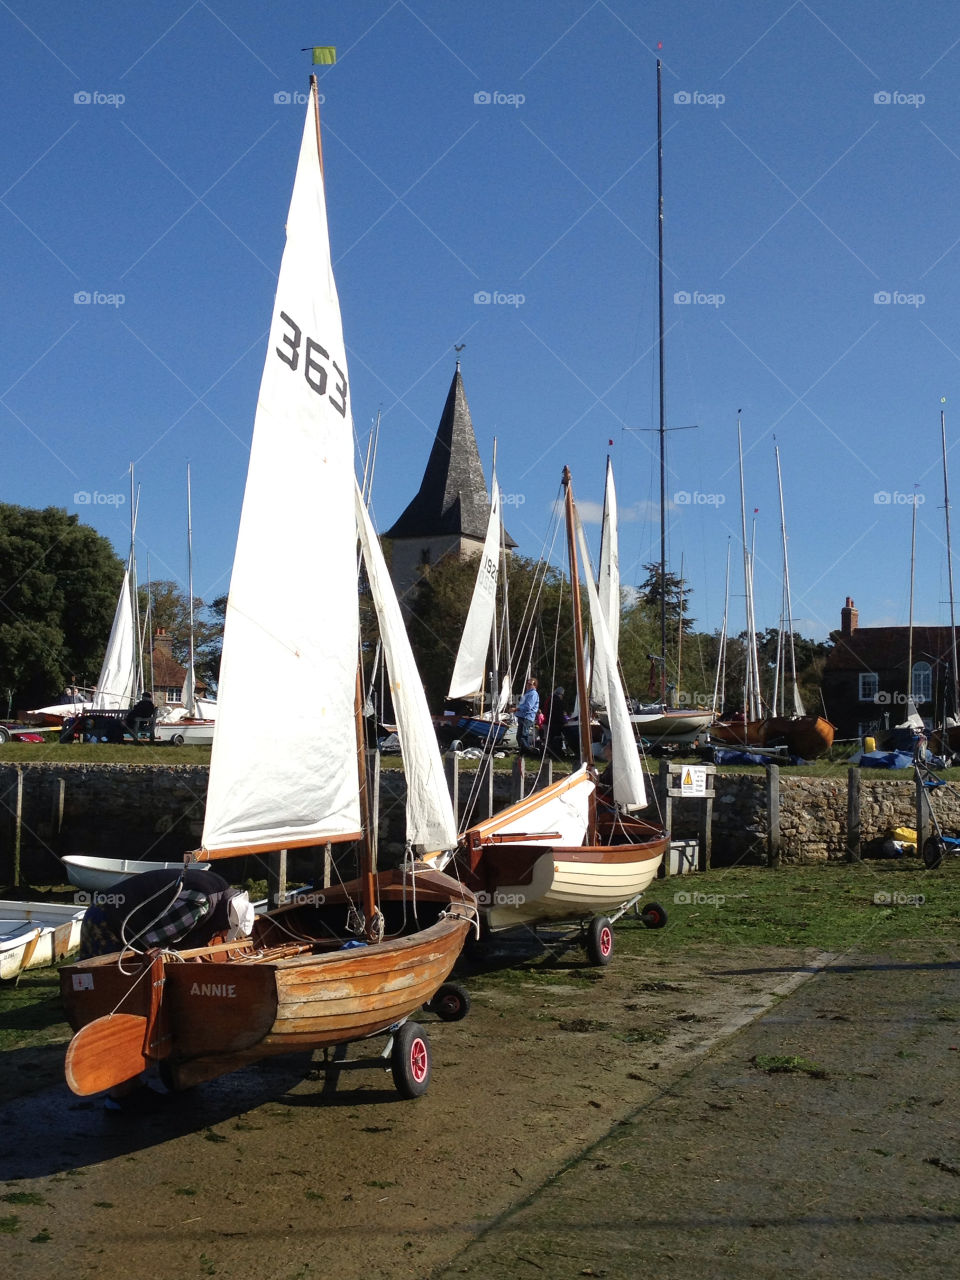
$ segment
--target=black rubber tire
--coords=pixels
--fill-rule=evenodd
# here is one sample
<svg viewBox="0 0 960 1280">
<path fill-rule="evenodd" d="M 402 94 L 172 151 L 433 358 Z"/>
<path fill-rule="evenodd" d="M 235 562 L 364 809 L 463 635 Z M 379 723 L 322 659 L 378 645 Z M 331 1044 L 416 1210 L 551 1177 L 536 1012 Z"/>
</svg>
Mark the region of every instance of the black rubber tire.
<svg viewBox="0 0 960 1280">
<path fill-rule="evenodd" d="M 641 911 L 641 921 L 648 928 L 654 929 L 663 928 L 668 922 L 667 912 L 660 903 L 652 902 L 644 905 Z"/>
<path fill-rule="evenodd" d="M 609 964 L 612 958 L 614 949 L 614 938 L 612 924 L 606 916 L 599 916 L 592 918 L 587 928 L 586 951 L 590 963 L 597 966 L 605 966 Z"/>
<path fill-rule="evenodd" d="M 412 1099 L 423 1095 L 428 1088 L 431 1071 L 431 1056 L 429 1042 L 425 1031 L 418 1023 L 406 1022 L 396 1031 L 391 1052 L 391 1070 L 396 1089 L 403 1098 Z"/>
<path fill-rule="evenodd" d="M 10 734 L 6 726 L 0 725 L 0 744 L 4 744 L 10 740 Z"/>
<path fill-rule="evenodd" d="M 469 994 L 465 988 L 456 982 L 447 982 L 442 984 L 427 1007 L 442 1020 L 448 1022 L 453 1022 L 461 1020 L 466 1017 L 470 1010 L 471 1002 Z"/>
<path fill-rule="evenodd" d="M 171 744 L 178 747 L 184 745 L 185 740 L 183 734 L 177 733 L 171 736 L 170 741 Z"/>
<path fill-rule="evenodd" d="M 923 845 L 922 854 L 922 859 L 926 868 L 931 870 L 939 868 L 942 864 L 945 851 L 945 844 L 942 837 L 935 835 L 928 838 Z"/>
</svg>

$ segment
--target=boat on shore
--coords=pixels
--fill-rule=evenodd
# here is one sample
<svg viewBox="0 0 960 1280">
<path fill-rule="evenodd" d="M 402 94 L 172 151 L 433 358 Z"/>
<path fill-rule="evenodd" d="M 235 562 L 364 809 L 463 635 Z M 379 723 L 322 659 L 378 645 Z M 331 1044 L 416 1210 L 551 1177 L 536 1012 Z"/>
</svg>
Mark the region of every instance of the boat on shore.
<svg viewBox="0 0 960 1280">
<path fill-rule="evenodd" d="M 70 883 L 83 890 L 92 892 L 108 890 L 127 877 L 152 871 L 183 869 L 183 862 L 155 861 L 75 855 L 67 855 L 62 858 Z M 205 867 L 211 864 L 197 864 Z"/>
<path fill-rule="evenodd" d="M 61 970 L 61 991 L 73 1035 L 64 1069 L 71 1090 L 84 1096 L 127 1083 L 154 1062 L 170 1089 L 182 1089 L 273 1055 L 338 1046 L 386 1033 L 394 1083 L 405 1098 L 424 1093 L 431 1073 L 427 1032 L 407 1019 L 433 997 L 450 972 L 477 915 L 472 892 L 437 868 L 457 845 L 456 825 L 425 697 L 382 552 L 354 476 L 352 417 L 342 323 L 330 258 L 316 80 L 312 77 L 255 425 L 225 623 L 217 718 L 201 847 L 187 856 L 190 864 L 337 844 L 337 876 L 355 852 L 360 874 L 303 894 L 255 919 L 251 936 L 172 953 L 137 949 L 84 960 Z M 357 566 L 358 541 L 380 630 L 407 772 L 406 856 L 400 869 L 377 871 L 375 857 L 376 819 L 366 775 Z M 256 734 L 249 733 L 249 693 L 266 671 L 287 688 L 309 688 L 313 694 Z"/>
<path fill-rule="evenodd" d="M 27 969 L 47 967 L 68 957 L 79 948 L 81 923 L 85 910 L 83 905 L 49 902 L 0 900 L 0 980 L 14 979 Z"/>
<path fill-rule="evenodd" d="M 579 769 L 464 831 L 457 856 L 478 896 L 487 928 L 492 931 L 560 922 L 579 924 L 585 933 L 588 957 L 596 964 L 609 963 L 614 945 L 611 919 L 639 900 L 656 875 L 670 842 L 663 827 L 636 816 L 647 804 L 646 786 L 609 632 L 589 566 L 585 539 L 575 507 L 569 470 L 563 470 L 578 697 L 580 707 L 589 705 L 580 599 L 577 547 L 583 564 L 594 634 L 593 688 L 599 689 L 609 726 L 610 767 L 601 778 L 594 765 L 593 744 L 589 735 L 578 737 Z"/>
</svg>

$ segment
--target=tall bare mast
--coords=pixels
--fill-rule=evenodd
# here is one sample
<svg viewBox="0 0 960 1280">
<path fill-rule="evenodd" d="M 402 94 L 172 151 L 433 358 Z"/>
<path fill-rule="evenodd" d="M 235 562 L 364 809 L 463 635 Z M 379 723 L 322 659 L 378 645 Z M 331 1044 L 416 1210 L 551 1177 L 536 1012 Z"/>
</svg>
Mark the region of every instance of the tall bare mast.
<svg viewBox="0 0 960 1280">
<path fill-rule="evenodd" d="M 917 515 L 916 486 L 914 486 L 914 500 L 912 504 L 912 521 L 910 567 L 908 645 L 906 687 L 907 713 L 907 719 L 915 709 L 913 702 L 913 683 L 912 679 L 913 653 L 914 586 L 915 572 L 916 517 Z"/>
<path fill-rule="evenodd" d="M 189 610 L 189 655 L 187 712 L 192 717 L 196 716 L 195 646 L 194 635 L 194 595 L 192 553 L 192 506 L 190 465 L 188 461 L 187 468 L 187 530 L 188 552 L 188 588 Z"/>
<path fill-rule="evenodd" d="M 738 411 L 738 448 L 741 506 L 741 515 L 747 636 L 744 694 L 744 712 L 747 722 L 760 719 L 761 707 L 754 613 L 753 607 L 752 557 L 746 539 L 746 512 L 743 464 L 741 419 Z"/>
<path fill-rule="evenodd" d="M 951 715 L 954 720 L 960 719 L 960 693 L 958 675 L 958 660 L 955 625 L 955 604 L 951 544 L 950 509 L 945 431 L 945 414 L 941 409 L 940 417 L 943 466 L 946 539 L 950 619 L 950 644 L 952 687 L 951 696 Z"/>
<path fill-rule="evenodd" d="M 785 605 L 793 706 L 790 714 L 803 714 L 799 699 L 796 669 L 793 621 L 788 562 L 787 539 L 786 531 L 779 446 L 775 446 L 781 525 Z"/>
<path fill-rule="evenodd" d="M 658 336 L 659 358 L 659 446 L 660 468 L 660 541 L 661 671 L 661 701 L 666 699 L 666 492 L 665 465 L 665 383 L 664 330 L 663 175 L 662 118 L 662 61 L 657 60 L 657 162 L 658 184 Z"/>
</svg>

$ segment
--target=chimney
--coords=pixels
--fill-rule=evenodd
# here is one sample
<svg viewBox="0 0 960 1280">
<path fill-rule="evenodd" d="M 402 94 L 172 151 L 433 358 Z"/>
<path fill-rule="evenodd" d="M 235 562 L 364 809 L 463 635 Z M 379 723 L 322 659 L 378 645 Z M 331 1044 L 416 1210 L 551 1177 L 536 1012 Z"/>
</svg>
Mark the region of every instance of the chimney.
<svg viewBox="0 0 960 1280">
<path fill-rule="evenodd" d="M 155 654 L 162 654 L 172 659 L 172 653 L 173 637 L 162 627 L 158 627 L 155 634 L 153 644 L 153 650 Z"/>
<path fill-rule="evenodd" d="M 841 611 L 841 633 L 843 637 L 850 638 L 857 629 L 858 621 L 858 611 L 854 606 L 854 602 L 852 598 L 847 596 L 845 606 Z"/>
</svg>

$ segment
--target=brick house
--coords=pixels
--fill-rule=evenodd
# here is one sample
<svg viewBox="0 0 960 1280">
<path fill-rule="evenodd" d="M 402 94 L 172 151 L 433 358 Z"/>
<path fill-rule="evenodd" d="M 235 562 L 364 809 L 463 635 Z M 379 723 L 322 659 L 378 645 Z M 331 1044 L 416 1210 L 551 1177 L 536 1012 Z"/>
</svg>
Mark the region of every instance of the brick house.
<svg viewBox="0 0 960 1280">
<path fill-rule="evenodd" d="M 147 687 L 152 687 L 155 702 L 158 707 L 162 704 L 182 705 L 187 669 L 175 660 L 172 653 L 173 637 L 161 626 L 153 636 L 150 654 L 146 656 L 144 677 Z M 196 696 L 203 696 L 207 688 L 201 681 L 196 680 Z"/>
<path fill-rule="evenodd" d="M 908 692 L 925 724 L 931 728 L 942 720 L 944 709 L 953 705 L 951 627 L 919 626 L 910 627 L 860 627 L 853 599 L 848 596 L 841 612 L 841 629 L 830 634 L 833 646 L 826 660 L 821 685 L 827 716 L 837 728 L 837 738 L 853 738 L 884 731 L 904 722 L 908 713 Z"/>
</svg>

